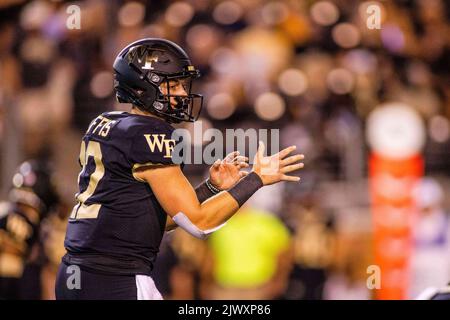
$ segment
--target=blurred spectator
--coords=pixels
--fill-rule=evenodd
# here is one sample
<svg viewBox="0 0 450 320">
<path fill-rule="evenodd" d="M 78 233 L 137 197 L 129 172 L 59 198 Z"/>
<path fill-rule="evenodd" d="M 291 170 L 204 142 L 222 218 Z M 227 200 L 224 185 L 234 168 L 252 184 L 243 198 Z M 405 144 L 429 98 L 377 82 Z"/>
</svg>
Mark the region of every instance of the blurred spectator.
<svg viewBox="0 0 450 320">
<path fill-rule="evenodd" d="M 42 271 L 40 276 L 41 288 L 41 298 L 44 300 L 55 300 L 55 286 L 56 276 L 61 259 L 65 253 L 64 244 L 64 240 L 66 231 L 68 214 L 70 213 L 70 209 L 66 206 L 61 206 L 54 214 L 46 218 L 42 223 L 40 239 L 42 248 Z"/>
<path fill-rule="evenodd" d="M 326 282 L 324 289 L 324 294 L 323 298 L 327 300 L 367 300 L 371 299 L 371 294 L 367 287 L 365 276 L 366 274 L 361 275 L 361 271 L 365 269 L 358 260 L 357 256 L 346 258 L 344 269 L 340 272 L 331 273 Z"/>
<path fill-rule="evenodd" d="M 336 239 L 333 220 L 317 207 L 317 202 L 306 199 L 302 201 L 303 205 L 293 206 L 289 217 L 293 232 L 293 268 L 289 277 L 289 284 L 284 296 L 285 299 L 294 300 L 306 300 L 323 299 L 323 292 L 328 270 L 333 264 L 336 251 Z"/>
<path fill-rule="evenodd" d="M 412 279 L 410 291 L 410 298 L 415 298 L 424 290 L 429 287 L 442 287 L 450 280 L 450 222 L 449 216 L 442 206 L 444 194 L 439 182 L 432 178 L 428 177 L 421 180 L 415 190 L 415 199 L 419 210 L 414 232 L 414 249 L 411 262 L 412 270 Z"/>
<path fill-rule="evenodd" d="M 203 281 L 206 288 L 203 298 L 212 299 L 275 299 L 281 296 L 286 287 L 291 264 L 290 237 L 287 229 L 277 217 L 269 213 L 245 206 L 225 226 L 210 237 L 209 244 L 211 258 L 206 261 L 207 265 Z"/>
<path fill-rule="evenodd" d="M 9 195 L 9 201 L 2 206 L 2 211 L 0 215 L 0 299 L 37 299 L 41 298 L 40 272 L 42 252 L 39 240 L 41 222 L 58 207 L 60 200 L 52 180 L 52 170 L 48 163 L 40 158 L 23 162 L 19 167 L 12 180 L 12 184 Z"/>
<path fill-rule="evenodd" d="M 178 227 L 174 232 L 166 235 L 162 242 L 155 266 L 152 275 L 156 285 L 165 299 L 180 299 L 184 300 L 201 299 L 200 289 L 201 275 L 204 269 L 204 265 L 206 262 L 206 255 L 207 251 L 206 242 L 195 238 Z"/>
</svg>

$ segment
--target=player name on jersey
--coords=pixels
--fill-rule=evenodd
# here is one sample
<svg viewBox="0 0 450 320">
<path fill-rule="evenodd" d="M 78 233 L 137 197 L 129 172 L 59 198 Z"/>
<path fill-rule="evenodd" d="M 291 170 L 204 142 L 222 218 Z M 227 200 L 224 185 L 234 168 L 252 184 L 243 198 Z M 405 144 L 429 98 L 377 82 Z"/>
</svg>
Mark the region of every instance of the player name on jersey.
<svg viewBox="0 0 450 320">
<path fill-rule="evenodd" d="M 106 137 L 109 133 L 112 127 L 118 121 L 109 119 L 101 115 L 100 115 L 92 121 L 89 127 L 86 132 L 86 134 L 97 134 L 103 137 Z"/>
</svg>

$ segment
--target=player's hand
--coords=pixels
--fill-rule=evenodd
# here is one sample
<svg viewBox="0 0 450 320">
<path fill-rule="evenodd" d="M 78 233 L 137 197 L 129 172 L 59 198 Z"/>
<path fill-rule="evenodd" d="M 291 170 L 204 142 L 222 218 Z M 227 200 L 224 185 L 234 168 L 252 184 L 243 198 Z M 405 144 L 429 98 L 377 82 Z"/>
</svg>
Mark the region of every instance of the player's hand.
<svg viewBox="0 0 450 320">
<path fill-rule="evenodd" d="M 292 155 L 288 157 L 296 148 L 296 146 L 291 146 L 271 156 L 264 156 L 265 148 L 264 143 L 260 141 L 257 153 L 256 153 L 252 170 L 260 176 L 264 185 L 268 185 L 283 181 L 289 181 L 296 182 L 300 180 L 300 177 L 288 175 L 287 174 L 298 170 L 304 167 L 304 164 L 298 161 L 305 159 L 303 154 Z"/>
<path fill-rule="evenodd" d="M 216 187 L 221 190 L 226 190 L 230 188 L 236 184 L 241 178 L 249 173 L 245 171 L 241 171 L 241 169 L 248 167 L 248 158 L 240 155 L 239 151 L 234 151 L 229 154 L 222 160 L 218 159 L 211 167 L 209 171 L 210 175 L 210 182 Z"/>
</svg>

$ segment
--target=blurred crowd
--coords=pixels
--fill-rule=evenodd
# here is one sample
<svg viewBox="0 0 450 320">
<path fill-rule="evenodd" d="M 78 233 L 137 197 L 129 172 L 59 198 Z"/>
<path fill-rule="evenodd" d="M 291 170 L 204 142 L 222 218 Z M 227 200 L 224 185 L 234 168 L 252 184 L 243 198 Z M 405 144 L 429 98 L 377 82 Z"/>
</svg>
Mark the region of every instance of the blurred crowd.
<svg viewBox="0 0 450 320">
<path fill-rule="evenodd" d="M 261 128 L 280 129 L 281 147 L 294 144 L 306 155 L 306 167 L 299 185 L 270 187 L 258 191 L 249 203 L 221 230 L 205 241 L 195 240 L 179 229 L 165 236 L 154 273 L 155 282 L 165 298 L 182 299 L 372 299 L 374 294 L 366 287 L 367 267 L 372 264 L 370 204 L 367 177 L 368 144 L 365 138 L 366 120 L 371 111 L 381 104 L 394 101 L 404 103 L 421 115 L 426 128 L 426 144 L 424 150 L 426 176 L 416 195 L 420 217 L 415 234 L 416 249 L 412 261 L 411 299 L 427 286 L 444 286 L 450 279 L 450 245 L 449 200 L 444 196 L 450 190 L 450 21 L 450 3 L 444 0 L 407 0 L 377 1 L 340 0 L 321 1 L 305 0 L 218 0 L 150 1 L 92 0 L 78 1 L 36 0 L 32 1 L 4 0 L 0 2 L 0 98 L 1 200 L 9 201 L 11 182 L 17 166 L 27 158 L 53 162 L 51 176 L 60 198 L 60 204 L 36 224 L 39 235 L 19 254 L 22 260 L 20 271 L 2 274 L 1 253 L 5 251 L 7 234 L 0 233 L 0 291 L 5 278 L 18 278 L 25 289 L 15 297 L 53 299 L 52 282 L 63 248 L 65 222 L 77 190 L 78 158 L 80 140 L 90 121 L 100 113 L 110 110 L 127 110 L 129 106 L 116 103 L 113 88 L 112 63 L 119 50 L 132 41 L 145 37 L 168 38 L 184 47 L 202 74 L 193 89 L 206 97 L 201 119 L 203 128 Z M 194 185 L 206 177 L 207 165 L 187 165 L 184 170 Z M 367 7 L 376 4 L 381 11 L 380 28 L 369 28 Z M 70 29 L 65 22 L 74 12 L 67 9 L 71 4 L 81 7 L 80 28 Z M 0 211 L 0 220 L 9 215 L 6 201 Z"/>
</svg>

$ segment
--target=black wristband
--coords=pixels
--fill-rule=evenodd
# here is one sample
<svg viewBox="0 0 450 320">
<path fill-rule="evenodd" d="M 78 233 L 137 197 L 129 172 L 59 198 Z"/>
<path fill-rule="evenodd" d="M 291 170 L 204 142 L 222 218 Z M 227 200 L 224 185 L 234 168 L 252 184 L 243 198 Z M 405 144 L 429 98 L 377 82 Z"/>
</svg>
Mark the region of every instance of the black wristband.
<svg viewBox="0 0 450 320">
<path fill-rule="evenodd" d="M 195 190 L 197 197 L 200 203 L 204 202 L 206 200 L 214 195 L 214 194 L 208 187 L 206 181 L 204 182 L 198 186 L 197 187 Z"/>
<path fill-rule="evenodd" d="M 205 183 L 206 183 L 206 185 L 213 194 L 217 194 L 218 193 L 222 191 L 216 187 L 211 183 L 210 179 L 207 179 Z"/>
<path fill-rule="evenodd" d="M 240 207 L 260 188 L 264 185 L 259 175 L 254 172 L 252 172 L 245 177 L 237 184 L 228 191 L 231 196 L 237 201 Z"/>
</svg>

